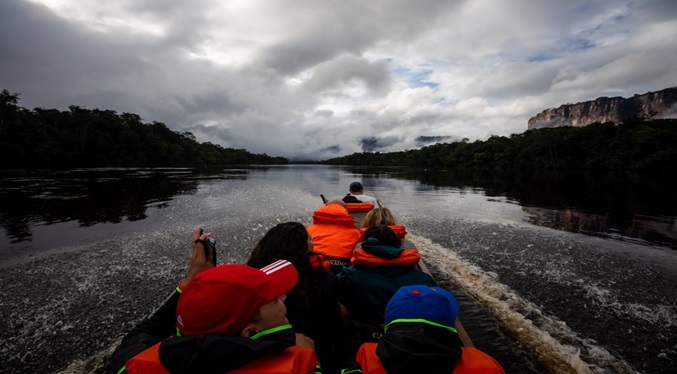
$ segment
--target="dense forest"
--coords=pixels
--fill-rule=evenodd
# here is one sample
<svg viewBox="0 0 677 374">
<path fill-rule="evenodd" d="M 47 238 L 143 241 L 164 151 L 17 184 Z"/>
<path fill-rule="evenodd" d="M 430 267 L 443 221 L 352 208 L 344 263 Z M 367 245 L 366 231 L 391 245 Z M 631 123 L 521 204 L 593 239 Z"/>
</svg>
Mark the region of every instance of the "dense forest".
<svg viewBox="0 0 677 374">
<path fill-rule="evenodd" d="M 191 132 L 179 133 L 171 130 L 161 122 L 144 123 L 139 115 L 127 113 L 119 114 L 111 110 L 87 109 L 71 105 L 68 111 L 37 108 L 30 110 L 18 106 L 19 94 L 3 90 L 0 94 L 0 169 L 27 168 L 84 167 L 125 167 L 146 166 L 155 167 L 178 166 L 203 166 L 257 164 L 287 164 L 288 160 L 281 157 L 272 157 L 265 154 L 254 154 L 242 149 L 225 148 L 209 142 L 199 144 Z"/>
<path fill-rule="evenodd" d="M 322 161 L 322 163 L 342 165 L 383 166 L 403 166 L 451 169 L 457 168 L 482 169 L 543 169 L 632 170 L 677 170 L 677 119 L 650 120 L 630 119 L 621 124 L 601 123 L 592 124 L 584 127 L 565 127 L 530 130 L 520 134 L 514 134 L 507 137 L 493 136 L 486 140 L 470 142 L 466 139 L 458 142 L 432 145 L 421 149 L 387 153 L 367 152 L 354 154 Z"/>
<path fill-rule="evenodd" d="M 111 110 L 87 109 L 71 105 L 68 111 L 37 108 L 30 110 L 18 106 L 19 94 L 3 90 L 0 95 L 0 168 L 107 167 L 124 167 L 205 166 L 259 164 L 288 164 L 286 158 L 251 153 L 243 149 L 224 148 L 211 142 L 199 143 L 191 132 L 176 133 L 160 122 L 144 123 L 139 115 L 127 113 L 119 114 Z M 677 170 L 677 119 L 650 120 L 630 119 L 621 124 L 599 123 L 581 127 L 565 127 L 530 130 L 507 137 L 493 136 L 486 140 L 470 142 L 466 139 L 457 142 L 437 144 L 420 149 L 386 153 L 363 152 L 318 162 L 327 164 L 365 166 L 404 166 L 445 169 L 577 169 L 600 170 Z"/>
</svg>

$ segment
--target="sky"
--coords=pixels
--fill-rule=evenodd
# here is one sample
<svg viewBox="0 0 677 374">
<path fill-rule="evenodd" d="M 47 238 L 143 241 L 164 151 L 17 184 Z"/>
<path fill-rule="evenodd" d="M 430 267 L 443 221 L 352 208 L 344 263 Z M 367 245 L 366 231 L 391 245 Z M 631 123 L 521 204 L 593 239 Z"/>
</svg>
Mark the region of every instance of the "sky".
<svg viewBox="0 0 677 374">
<path fill-rule="evenodd" d="M 677 1 L 671 0 L 466 0 L 340 0 L 177 0 L 0 0 L 0 88 L 20 95 L 20 107 L 68 110 L 68 105 L 139 114 L 145 123 L 161 122 L 177 132 L 192 132 L 199 141 L 297 160 L 320 160 L 365 151 L 387 152 L 418 148 L 440 142 L 484 140 L 493 135 L 504 136 L 526 132 L 528 119 L 545 109 L 606 96 L 626 97 L 677 86 Z"/>
</svg>

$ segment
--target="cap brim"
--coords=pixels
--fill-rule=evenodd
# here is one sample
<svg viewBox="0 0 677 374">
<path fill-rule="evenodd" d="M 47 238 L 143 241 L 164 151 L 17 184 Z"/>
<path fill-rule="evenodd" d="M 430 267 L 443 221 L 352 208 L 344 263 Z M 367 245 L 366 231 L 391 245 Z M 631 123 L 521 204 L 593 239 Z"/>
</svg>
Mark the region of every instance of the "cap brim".
<svg viewBox="0 0 677 374">
<path fill-rule="evenodd" d="M 266 274 L 268 280 L 269 288 L 267 297 L 265 300 L 265 304 L 289 292 L 296 284 L 298 280 L 298 273 L 292 264 L 285 260 L 279 260 L 259 269 Z"/>
</svg>

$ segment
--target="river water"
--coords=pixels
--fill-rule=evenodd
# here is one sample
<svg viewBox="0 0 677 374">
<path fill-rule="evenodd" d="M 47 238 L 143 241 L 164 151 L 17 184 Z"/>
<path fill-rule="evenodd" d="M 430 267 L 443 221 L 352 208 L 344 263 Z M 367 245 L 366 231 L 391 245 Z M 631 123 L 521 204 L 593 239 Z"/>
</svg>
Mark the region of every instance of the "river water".
<svg viewBox="0 0 677 374">
<path fill-rule="evenodd" d="M 191 228 L 199 225 L 214 233 L 221 263 L 244 262 L 257 240 L 274 224 L 294 220 L 310 225 L 312 212 L 321 205 L 320 193 L 329 198 L 344 195 L 350 182 L 359 180 L 391 209 L 408 230 L 438 282 L 456 295 L 462 305 L 461 320 L 477 347 L 493 355 L 509 373 L 673 373 L 677 363 L 677 207 L 672 179 L 654 176 L 565 173 L 553 175 L 390 169 L 377 170 L 328 166 L 289 165 L 196 171 L 192 169 L 87 169 L 56 171 L 16 171 L 0 173 L 0 284 L 0 373 L 102 373 L 116 342 L 170 293 L 187 269 Z"/>
</svg>

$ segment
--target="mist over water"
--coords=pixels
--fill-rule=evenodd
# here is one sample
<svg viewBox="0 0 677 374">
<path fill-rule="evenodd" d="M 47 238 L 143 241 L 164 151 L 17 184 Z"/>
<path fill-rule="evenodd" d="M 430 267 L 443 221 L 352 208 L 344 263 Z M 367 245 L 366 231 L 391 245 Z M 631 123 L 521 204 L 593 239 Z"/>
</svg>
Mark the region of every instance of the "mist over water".
<svg viewBox="0 0 677 374">
<path fill-rule="evenodd" d="M 320 206 L 319 193 L 329 198 L 342 196 L 352 180 L 360 180 L 384 202 L 406 226 L 439 283 L 454 292 L 462 305 L 461 320 L 476 345 L 498 359 L 508 373 L 671 373 L 677 363 L 677 306 L 673 296 L 677 280 L 677 252 L 673 250 L 674 212 L 670 215 L 668 200 L 659 210 L 643 211 L 642 225 L 661 235 L 625 236 L 621 224 L 629 214 L 627 208 L 603 213 L 599 204 L 592 209 L 574 204 L 578 199 L 533 205 L 544 197 L 527 201 L 513 190 L 487 188 L 486 182 L 448 184 L 440 174 L 432 181 L 429 177 L 321 166 L 291 166 L 287 167 L 236 168 L 204 173 L 186 169 L 151 170 L 143 169 L 78 170 L 52 174 L 15 173 L 0 183 L 0 223 L 5 230 L 0 239 L 0 316 L 0 348 L 5 364 L 1 372 L 100 372 L 117 341 L 171 292 L 187 269 L 191 228 L 200 225 L 215 234 L 220 263 L 244 262 L 258 239 L 275 224 L 295 220 L 309 225 L 313 210 Z M 589 228 L 595 226 L 564 217 L 580 217 L 599 214 L 607 219 L 598 233 L 584 235 L 583 230 L 562 231 L 569 227 Z M 536 226 L 540 221 L 559 220 L 557 229 Z M 620 197 L 609 197 L 607 201 L 621 201 Z M 556 208 L 567 204 L 569 211 Z"/>
</svg>

